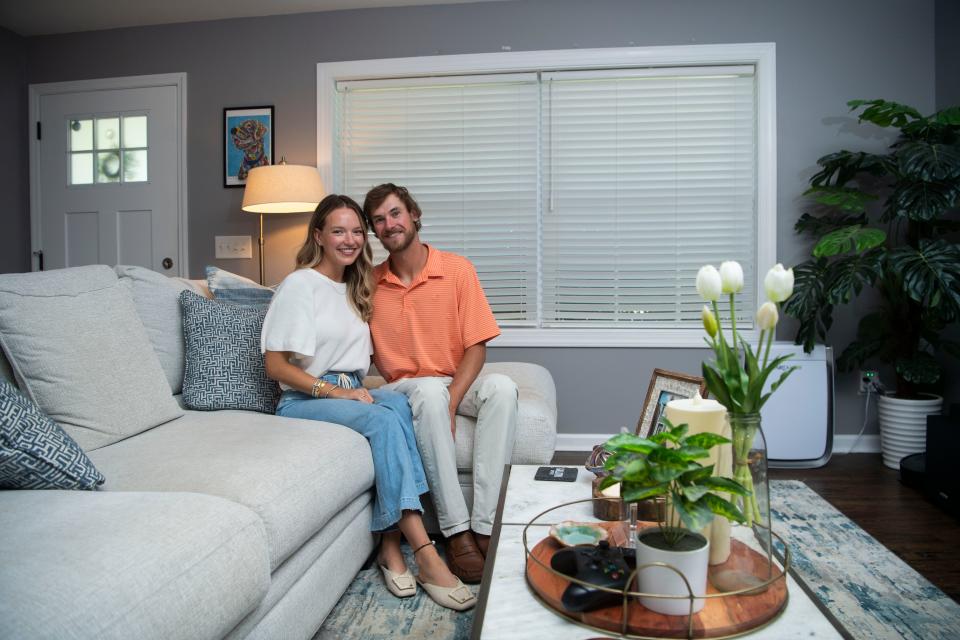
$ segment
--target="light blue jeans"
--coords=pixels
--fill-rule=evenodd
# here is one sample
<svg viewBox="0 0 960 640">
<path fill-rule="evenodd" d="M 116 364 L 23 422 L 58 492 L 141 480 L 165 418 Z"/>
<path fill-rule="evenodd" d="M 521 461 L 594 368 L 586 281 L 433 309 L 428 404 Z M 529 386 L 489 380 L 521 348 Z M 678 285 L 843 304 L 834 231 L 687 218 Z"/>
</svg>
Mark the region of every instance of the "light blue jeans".
<svg viewBox="0 0 960 640">
<path fill-rule="evenodd" d="M 429 491 L 414 432 L 411 411 L 405 395 L 398 392 L 375 389 L 370 391 L 375 403 L 369 404 L 353 400 L 329 399 L 317 399 L 307 394 L 293 390 L 283 391 L 275 413 L 282 416 L 330 422 L 348 427 L 364 436 L 369 442 L 374 464 L 375 484 L 374 512 L 371 531 L 386 531 L 395 529 L 403 510 L 423 511 L 419 496 Z M 328 373 L 321 378 L 333 384 L 344 386 L 345 379 L 342 374 Z M 354 388 L 361 386 L 361 381 L 355 373 L 346 375 Z"/>
</svg>

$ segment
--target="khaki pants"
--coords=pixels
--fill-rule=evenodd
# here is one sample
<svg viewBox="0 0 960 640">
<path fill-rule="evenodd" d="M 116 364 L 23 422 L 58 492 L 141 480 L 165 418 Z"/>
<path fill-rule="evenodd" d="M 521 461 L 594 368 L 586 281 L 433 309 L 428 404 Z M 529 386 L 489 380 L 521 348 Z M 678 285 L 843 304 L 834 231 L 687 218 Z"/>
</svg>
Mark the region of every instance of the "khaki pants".
<svg viewBox="0 0 960 640">
<path fill-rule="evenodd" d="M 485 535 L 491 535 L 504 464 L 509 463 L 514 444 L 518 406 L 518 388 L 510 378 L 501 374 L 481 374 L 469 388 L 457 410 L 458 414 L 476 418 L 473 464 L 474 493 L 472 515 L 468 510 L 458 479 L 455 444 L 450 429 L 448 385 L 453 381 L 451 377 L 427 377 L 402 379 L 381 387 L 402 392 L 407 396 L 412 410 L 417 442 L 441 530 L 445 537 L 470 529 Z"/>
</svg>

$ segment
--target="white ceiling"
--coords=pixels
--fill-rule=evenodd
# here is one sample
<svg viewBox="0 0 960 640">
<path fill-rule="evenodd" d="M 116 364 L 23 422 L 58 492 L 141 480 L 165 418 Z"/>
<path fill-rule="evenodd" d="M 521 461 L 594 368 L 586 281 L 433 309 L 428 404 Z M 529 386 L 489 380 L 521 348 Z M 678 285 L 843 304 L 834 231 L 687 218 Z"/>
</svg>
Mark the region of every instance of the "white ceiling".
<svg viewBox="0 0 960 640">
<path fill-rule="evenodd" d="M 124 0 L 0 0 L 0 26 L 23 36 L 31 36 L 163 24 L 351 9 L 461 3 L 498 0 Z"/>
</svg>

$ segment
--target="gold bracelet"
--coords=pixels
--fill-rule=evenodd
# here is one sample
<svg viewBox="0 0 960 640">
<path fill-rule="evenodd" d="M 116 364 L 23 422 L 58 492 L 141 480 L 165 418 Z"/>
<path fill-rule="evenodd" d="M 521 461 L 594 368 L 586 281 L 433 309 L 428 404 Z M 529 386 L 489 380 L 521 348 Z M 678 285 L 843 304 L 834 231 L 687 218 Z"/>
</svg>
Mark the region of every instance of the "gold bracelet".
<svg viewBox="0 0 960 640">
<path fill-rule="evenodd" d="M 334 385 L 331 384 L 328 389 L 326 393 L 322 396 L 324 399 L 328 398 L 333 390 L 339 388 L 338 386 Z"/>
<path fill-rule="evenodd" d="M 311 390 L 311 395 L 315 398 L 319 398 L 324 386 L 328 383 L 318 377 L 313 384 Z"/>
</svg>

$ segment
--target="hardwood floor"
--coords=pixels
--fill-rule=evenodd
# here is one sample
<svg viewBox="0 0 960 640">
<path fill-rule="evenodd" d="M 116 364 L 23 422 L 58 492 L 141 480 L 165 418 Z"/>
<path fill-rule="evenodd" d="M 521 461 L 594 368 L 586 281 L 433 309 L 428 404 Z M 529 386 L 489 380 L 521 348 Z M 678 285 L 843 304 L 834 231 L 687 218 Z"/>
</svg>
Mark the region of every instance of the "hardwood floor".
<svg viewBox="0 0 960 640">
<path fill-rule="evenodd" d="M 770 479 L 793 479 L 802 481 L 957 602 L 960 602 L 960 521 L 926 500 L 921 493 L 900 483 L 898 472 L 883 466 L 879 454 L 836 455 L 823 468 L 798 470 L 770 469 Z M 588 452 L 556 452 L 553 464 L 582 465 Z"/>
</svg>

